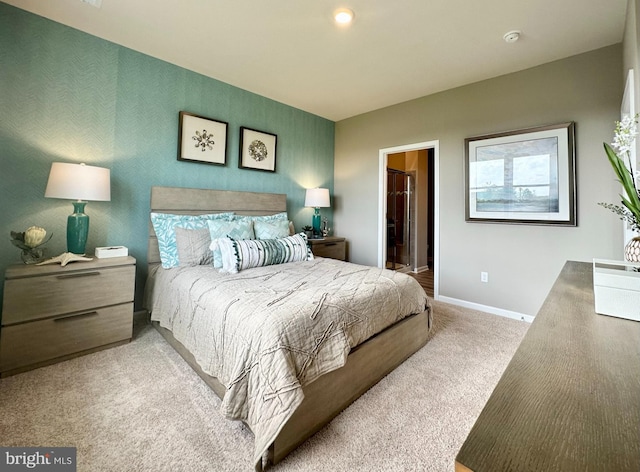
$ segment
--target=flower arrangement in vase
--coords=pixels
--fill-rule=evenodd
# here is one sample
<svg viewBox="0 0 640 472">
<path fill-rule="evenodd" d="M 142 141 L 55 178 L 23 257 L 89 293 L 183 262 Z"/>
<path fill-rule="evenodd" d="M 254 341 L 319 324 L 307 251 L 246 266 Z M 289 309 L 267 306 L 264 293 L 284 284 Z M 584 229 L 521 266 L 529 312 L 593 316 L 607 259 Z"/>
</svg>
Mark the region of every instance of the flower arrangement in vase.
<svg viewBox="0 0 640 472">
<path fill-rule="evenodd" d="M 625 192 L 621 197 L 622 206 L 608 203 L 599 203 L 604 207 L 616 213 L 622 220 L 626 221 L 632 231 L 640 233 L 640 195 L 631 157 L 631 147 L 637 135 L 637 115 L 633 117 L 628 116 L 617 122 L 614 134 L 614 140 L 612 144 L 604 143 L 605 152 L 614 171 Z M 640 262 L 640 236 L 635 236 L 625 247 L 625 258 L 631 262 Z"/>
<path fill-rule="evenodd" d="M 31 226 L 24 232 L 18 232 L 10 231 L 11 243 L 22 250 L 21 257 L 22 261 L 26 264 L 34 264 L 44 260 L 44 248 L 40 247 L 42 246 L 51 239 L 52 235 L 47 238 L 47 233 L 45 229 L 37 226 Z"/>
</svg>

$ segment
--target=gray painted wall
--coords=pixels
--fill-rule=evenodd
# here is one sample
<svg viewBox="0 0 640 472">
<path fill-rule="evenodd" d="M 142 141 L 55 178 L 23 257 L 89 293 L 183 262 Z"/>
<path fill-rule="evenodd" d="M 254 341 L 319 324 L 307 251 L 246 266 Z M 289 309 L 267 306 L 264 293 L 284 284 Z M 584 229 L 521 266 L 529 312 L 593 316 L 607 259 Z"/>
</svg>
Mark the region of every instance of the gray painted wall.
<svg viewBox="0 0 640 472">
<path fill-rule="evenodd" d="M 334 225 L 336 234 L 348 238 L 350 261 L 376 266 L 378 249 L 378 171 L 379 149 L 439 139 L 439 225 L 439 295 L 483 306 L 534 316 L 566 260 L 591 261 L 593 257 L 622 259 L 622 227 L 615 215 L 598 206 L 598 202 L 616 202 L 619 188 L 603 150 L 602 143 L 611 141 L 622 98 L 622 45 L 616 45 L 512 74 L 454 89 L 340 121 L 336 125 Z M 468 137 L 565 121 L 576 122 L 578 227 L 561 227 L 466 223 L 464 217 L 464 139 Z M 489 272 L 489 283 L 480 283 L 480 271 Z"/>
<path fill-rule="evenodd" d="M 638 29 L 640 26 L 640 0 L 628 0 L 623 45 L 623 71 L 622 86 L 625 87 L 629 69 L 634 69 L 634 101 L 636 113 L 640 110 L 640 57 L 638 53 L 638 41 L 640 36 Z M 636 170 L 638 162 L 640 164 L 640 157 L 637 153 L 636 158 Z"/>
<path fill-rule="evenodd" d="M 639 64 L 640 59 L 638 55 L 638 28 L 640 24 L 638 17 L 640 14 L 640 7 L 639 9 L 640 0 L 628 0 L 627 7 L 623 45 L 623 88 L 626 84 L 627 72 L 630 69 L 634 69 L 635 75 L 635 106 L 636 110 L 640 110 L 640 80 L 637 79 L 640 73 Z"/>
</svg>

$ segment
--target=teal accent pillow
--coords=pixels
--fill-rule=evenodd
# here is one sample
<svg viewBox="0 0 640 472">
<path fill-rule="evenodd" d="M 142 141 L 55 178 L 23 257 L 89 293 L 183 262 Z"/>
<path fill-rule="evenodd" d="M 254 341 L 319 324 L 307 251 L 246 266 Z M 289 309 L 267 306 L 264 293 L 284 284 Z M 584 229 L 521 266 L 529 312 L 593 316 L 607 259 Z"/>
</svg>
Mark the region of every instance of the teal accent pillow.
<svg viewBox="0 0 640 472">
<path fill-rule="evenodd" d="M 301 233 L 295 235 L 277 239 L 261 240 L 235 240 L 231 238 L 222 238 L 218 240 L 223 266 L 221 272 L 235 273 L 249 268 L 300 261 L 312 260 L 314 259 L 305 234 Z"/>
<path fill-rule="evenodd" d="M 288 222 L 288 217 L 287 212 L 283 212 L 272 215 L 258 216 L 252 216 L 253 221 L 263 221 L 282 220 L 287 220 Z"/>
<path fill-rule="evenodd" d="M 286 212 L 283 212 L 271 215 L 253 216 L 238 215 L 234 215 L 233 220 L 250 220 L 254 222 L 257 221 L 265 221 L 284 220 L 288 220 L 288 216 Z"/>
<path fill-rule="evenodd" d="M 150 216 L 155 233 L 157 238 L 161 261 L 163 268 L 179 267 L 179 260 L 176 240 L 175 227 L 179 227 L 187 229 L 196 229 L 207 228 L 207 221 L 214 220 L 229 220 L 234 216 L 234 212 L 213 214 L 195 215 L 186 215 L 162 213 L 154 213 L 152 212 Z"/>
<path fill-rule="evenodd" d="M 220 220 L 213 220 L 208 222 L 208 226 L 211 240 L 210 248 L 213 253 L 213 264 L 215 268 L 223 268 L 220 249 L 218 244 L 219 239 L 229 237 L 237 240 L 254 239 L 253 221 L 249 219 L 234 220 L 230 221 Z"/>
<path fill-rule="evenodd" d="M 254 231 L 256 239 L 276 239 L 286 237 L 290 235 L 289 229 L 289 221 L 286 219 L 274 219 L 270 220 L 254 220 L 253 224 L 254 226 Z"/>
</svg>

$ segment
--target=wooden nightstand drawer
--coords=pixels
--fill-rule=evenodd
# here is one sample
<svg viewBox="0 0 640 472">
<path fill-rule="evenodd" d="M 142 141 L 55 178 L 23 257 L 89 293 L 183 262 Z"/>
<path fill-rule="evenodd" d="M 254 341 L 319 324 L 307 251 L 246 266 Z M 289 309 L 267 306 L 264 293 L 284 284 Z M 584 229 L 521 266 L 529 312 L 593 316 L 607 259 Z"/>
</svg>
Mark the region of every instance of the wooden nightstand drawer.
<svg viewBox="0 0 640 472">
<path fill-rule="evenodd" d="M 332 237 L 328 237 L 321 240 L 310 240 L 311 248 L 314 256 L 320 257 L 331 258 L 346 261 L 346 243 L 345 238 Z"/>
<path fill-rule="evenodd" d="M 9 371 L 45 361 L 51 361 L 57 358 L 117 342 L 129 340 L 132 336 L 133 302 L 89 311 L 62 315 L 58 317 L 3 327 L 0 339 L 0 372 Z"/>
<path fill-rule="evenodd" d="M 5 280 L 5 287 L 2 320 L 4 326 L 31 320 L 40 319 L 66 313 L 77 312 L 103 306 L 119 304 L 134 301 L 135 265 L 102 268 L 98 267 L 84 270 L 73 270 L 35 277 L 22 277 Z"/>
</svg>

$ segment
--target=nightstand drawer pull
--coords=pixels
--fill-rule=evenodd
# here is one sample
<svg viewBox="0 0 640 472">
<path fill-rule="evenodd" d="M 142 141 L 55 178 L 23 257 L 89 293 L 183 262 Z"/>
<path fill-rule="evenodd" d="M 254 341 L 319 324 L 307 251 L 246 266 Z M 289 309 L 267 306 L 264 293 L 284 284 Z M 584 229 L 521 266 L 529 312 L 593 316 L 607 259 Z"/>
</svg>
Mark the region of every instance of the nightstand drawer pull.
<svg viewBox="0 0 640 472">
<path fill-rule="evenodd" d="M 338 244 L 339 243 L 326 243 L 325 246 L 334 246 Z"/>
<path fill-rule="evenodd" d="M 94 271 L 90 272 L 83 272 L 81 273 L 67 274 L 55 276 L 59 279 L 80 278 L 78 277 L 93 276 L 100 275 L 100 271 Z"/>
<path fill-rule="evenodd" d="M 80 313 L 76 314 L 72 314 L 59 317 L 54 319 L 54 322 L 66 321 L 83 317 L 87 317 L 91 316 L 98 315 L 98 311 L 92 311 L 90 312 Z"/>
<path fill-rule="evenodd" d="M 106 258 L 105 262 L 97 261 L 85 269 L 73 267 L 69 270 L 53 268 L 54 272 L 40 274 L 42 268 L 34 267 L 35 275 L 28 273 L 24 276 L 5 280 L 2 319 L 4 325 L 44 319 L 51 319 L 73 313 L 84 313 L 102 307 L 132 302 L 134 298 L 135 274 L 135 265 L 105 266 L 111 262 Z"/>
</svg>

